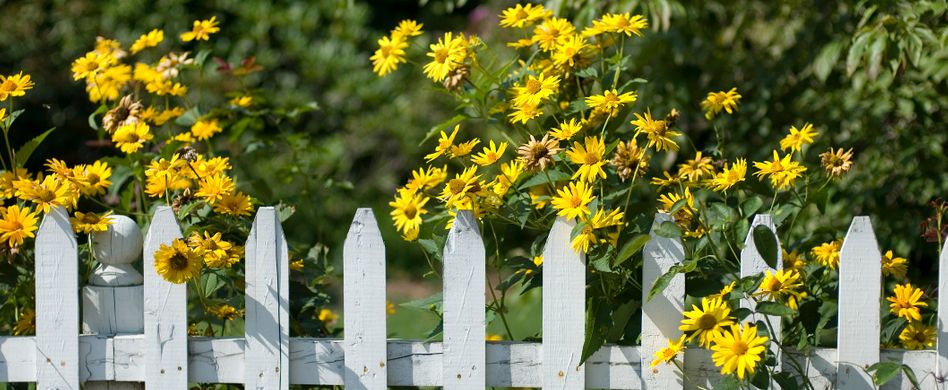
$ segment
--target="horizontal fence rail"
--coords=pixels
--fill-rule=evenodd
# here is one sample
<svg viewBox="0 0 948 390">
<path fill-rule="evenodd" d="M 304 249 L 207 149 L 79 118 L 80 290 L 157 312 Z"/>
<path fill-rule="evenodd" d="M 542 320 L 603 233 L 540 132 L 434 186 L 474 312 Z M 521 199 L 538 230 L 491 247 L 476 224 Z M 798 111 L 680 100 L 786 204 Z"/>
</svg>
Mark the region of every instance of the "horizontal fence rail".
<svg viewBox="0 0 948 390">
<path fill-rule="evenodd" d="M 120 388 L 187 389 L 188 383 L 233 383 L 256 389 L 287 389 L 290 384 L 341 385 L 355 389 L 382 389 L 388 386 L 440 386 L 453 389 L 508 387 L 636 389 L 680 389 L 693 387 L 670 366 L 648 367 L 656 351 L 681 334 L 678 327 L 684 309 L 685 279 L 677 274 L 660 294 L 646 301 L 646 293 L 661 275 L 686 257 L 680 239 L 658 236 L 654 230 L 672 217 L 658 213 L 643 252 L 642 346 L 604 346 L 580 366 L 585 328 L 585 257 L 570 246 L 571 221 L 556 219 L 544 249 L 544 283 L 556 287 L 543 290 L 543 342 L 485 342 L 485 253 L 477 222 L 469 211 L 459 211 L 444 248 L 444 342 L 385 340 L 385 250 L 377 222 L 370 209 L 358 209 L 343 247 L 345 339 L 289 338 L 288 250 L 276 212 L 271 206 L 259 208 L 246 247 L 246 315 L 245 338 L 187 337 L 185 286 L 172 284 L 159 277 L 152 266 L 156 249 L 182 235 L 171 208 L 158 208 L 143 243 L 135 225 L 128 220 L 114 225 L 103 236 L 116 253 L 96 253 L 102 264 L 82 293 L 83 310 L 82 329 L 90 334 L 80 334 L 77 245 L 66 213 L 58 207 L 45 216 L 36 238 L 37 333 L 31 337 L 0 337 L 0 382 L 36 382 L 39 389 L 79 389 L 81 383 L 123 383 Z M 900 362 L 914 369 L 922 388 L 941 388 L 948 370 L 948 309 L 938 306 L 938 348 L 920 351 L 879 350 L 879 316 L 881 295 L 880 252 L 868 217 L 856 217 L 850 227 L 840 255 L 838 348 L 816 348 L 805 354 L 793 351 L 779 355 L 778 369 L 790 370 L 790 359 L 802 364 L 814 388 L 874 389 L 863 368 L 878 361 Z M 713 388 L 721 378 L 708 350 L 688 349 L 682 358 L 686 376 L 701 386 Z M 741 274 L 745 276 L 770 270 L 755 247 L 750 232 L 741 255 Z M 129 265 L 128 248 L 144 248 L 144 275 L 138 275 Z M 775 232 L 771 216 L 758 214 L 751 223 Z M 912 389 L 907 377 L 898 377 L 883 389 Z M 939 276 L 938 299 L 948 292 L 948 282 L 943 272 Z M 940 267 L 948 265 L 948 243 L 940 259 Z"/>
</svg>

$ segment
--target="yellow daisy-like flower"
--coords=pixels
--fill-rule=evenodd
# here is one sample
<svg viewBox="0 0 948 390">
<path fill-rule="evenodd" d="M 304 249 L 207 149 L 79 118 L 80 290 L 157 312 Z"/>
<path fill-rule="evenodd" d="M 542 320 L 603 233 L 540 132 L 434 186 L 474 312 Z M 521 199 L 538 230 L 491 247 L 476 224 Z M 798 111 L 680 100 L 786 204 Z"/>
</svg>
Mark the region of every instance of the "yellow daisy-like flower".
<svg viewBox="0 0 948 390">
<path fill-rule="evenodd" d="M 16 336 L 20 336 L 31 335 L 35 333 L 35 311 L 31 308 L 27 308 L 19 313 L 19 317 L 13 329 L 13 334 Z"/>
<path fill-rule="evenodd" d="M 602 16 L 598 23 L 594 22 L 594 26 L 600 31 L 605 32 L 623 33 L 629 36 L 635 35 L 642 36 L 642 30 L 648 28 L 648 21 L 641 15 L 630 15 L 630 13 L 624 13 L 620 14 L 606 14 Z"/>
<path fill-rule="evenodd" d="M 567 72 L 587 65 L 591 55 L 590 51 L 591 47 L 587 43 L 586 38 L 579 34 L 573 34 L 559 41 L 561 42 L 556 46 L 551 58 L 556 67 Z"/>
<path fill-rule="evenodd" d="M 587 97 L 585 101 L 587 106 L 591 108 L 596 112 L 602 113 L 612 117 L 616 116 L 621 108 L 626 104 L 634 103 L 637 99 L 636 93 L 630 92 L 619 94 L 616 89 L 604 91 L 602 95 L 594 95 Z"/>
<path fill-rule="evenodd" d="M 161 244 L 160 248 L 154 253 L 154 265 L 156 272 L 169 282 L 177 284 L 185 283 L 193 278 L 198 277 L 202 268 L 202 264 L 201 257 L 195 252 L 181 239 L 175 239 L 171 245 Z"/>
<path fill-rule="evenodd" d="M 733 291 L 736 286 L 736 281 L 732 281 L 732 282 L 724 286 L 718 293 L 709 295 L 705 298 L 710 299 L 717 299 L 727 301 L 728 295 Z"/>
<path fill-rule="evenodd" d="M 232 306 L 225 304 L 220 306 L 209 309 L 209 312 L 219 319 L 225 321 L 229 321 L 234 320 L 243 316 L 244 314 L 244 310 L 239 310 Z"/>
<path fill-rule="evenodd" d="M 552 96 L 557 92 L 560 80 L 559 76 L 552 76 L 548 77 L 541 73 L 538 78 L 528 74 L 527 79 L 524 83 L 513 88 L 514 97 L 513 101 L 514 105 L 522 105 L 524 104 L 537 105 Z"/>
<path fill-rule="evenodd" d="M 5 242 L 8 247 L 13 248 L 17 247 L 22 244 L 25 238 L 30 238 L 34 237 L 34 233 L 37 229 L 38 212 L 33 212 L 27 207 L 22 208 L 17 205 L 12 205 L 4 209 L 0 209 L 0 241 Z"/>
<path fill-rule="evenodd" d="M 164 31 L 157 29 L 152 29 L 149 33 L 141 35 L 135 42 L 131 45 L 130 50 L 133 55 L 145 49 L 150 47 L 154 47 L 160 44 L 164 39 Z"/>
<path fill-rule="evenodd" d="M 222 196 L 214 203 L 213 208 L 214 211 L 221 214 L 234 216 L 238 217 L 251 215 L 253 208 L 252 199 L 246 194 L 239 192 L 235 192 L 230 194 L 226 194 Z"/>
<path fill-rule="evenodd" d="M 97 75 L 113 64 L 116 60 L 113 56 L 100 53 L 95 51 L 91 51 L 73 61 L 71 68 L 74 80 L 81 80 L 94 81 Z"/>
<path fill-rule="evenodd" d="M 936 330 L 934 326 L 927 325 L 917 322 L 910 322 L 901 332 L 899 335 L 899 339 L 905 349 L 914 350 L 920 350 L 935 347 L 936 335 Z"/>
<path fill-rule="evenodd" d="M 429 46 L 430 51 L 426 55 L 432 58 L 432 61 L 423 66 L 423 71 L 427 77 L 436 82 L 441 82 L 446 78 L 449 73 L 457 68 L 466 56 L 466 44 L 463 37 L 454 37 L 451 32 L 446 32 L 444 36 L 435 43 Z"/>
<path fill-rule="evenodd" d="M 654 353 L 655 359 L 650 363 L 650 368 L 654 368 L 661 363 L 669 363 L 677 357 L 680 352 L 684 349 L 685 336 L 683 335 L 676 341 L 669 339 L 667 341 L 667 346 Z"/>
<path fill-rule="evenodd" d="M 529 121 L 543 114 L 543 110 L 539 106 L 534 104 L 525 103 L 523 104 L 514 106 L 514 111 L 508 115 L 511 123 L 518 123 L 525 124 Z"/>
<path fill-rule="evenodd" d="M 295 260 L 290 262 L 289 265 L 290 270 L 294 271 L 301 272 L 304 270 L 305 266 L 304 260 L 300 259 L 299 260 Z"/>
<path fill-rule="evenodd" d="M 373 71 L 380 76 L 384 76 L 396 70 L 399 63 L 406 62 L 405 54 L 405 49 L 410 45 L 400 36 L 390 38 L 386 36 L 381 38 L 377 42 L 379 47 L 370 58 L 373 64 Z"/>
<path fill-rule="evenodd" d="M 797 129 L 795 126 L 791 126 L 790 133 L 780 141 L 780 146 L 783 151 L 789 149 L 793 152 L 800 152 L 803 145 L 814 143 L 814 138 L 819 134 L 813 130 L 813 125 L 809 123 L 805 123 L 801 129 Z"/>
<path fill-rule="evenodd" d="M 7 199 L 17 196 L 16 182 L 23 180 L 30 180 L 30 175 L 25 168 L 16 168 L 15 172 L 6 170 L 0 171 L 0 197 Z"/>
<path fill-rule="evenodd" d="M 103 232 L 108 230 L 108 226 L 112 225 L 112 220 L 108 217 L 113 213 L 110 211 L 100 215 L 92 212 L 84 213 L 76 211 L 71 219 L 71 223 L 75 232 L 89 234 L 97 232 Z"/>
<path fill-rule="evenodd" d="M 87 81 L 86 88 L 90 101 L 94 102 L 118 100 L 122 96 L 121 91 L 132 78 L 132 68 L 128 65 L 117 65 L 106 68 L 91 81 Z"/>
<path fill-rule="evenodd" d="M 709 184 L 709 188 L 721 192 L 726 191 L 732 187 L 745 180 L 745 178 L 747 167 L 746 161 L 742 158 L 738 158 L 730 167 L 725 163 L 723 170 L 712 178 Z"/>
<path fill-rule="evenodd" d="M 840 258 L 840 252 L 842 244 L 842 240 L 836 240 L 836 241 L 824 243 L 811 249 L 811 253 L 818 262 L 825 267 L 832 269 L 838 269 Z"/>
<path fill-rule="evenodd" d="M 422 216 L 428 212 L 424 207 L 430 199 L 422 193 L 405 190 L 400 190 L 389 204 L 393 209 L 390 213 L 396 228 L 400 232 L 407 235 L 413 232 L 417 234 L 423 221 Z"/>
<path fill-rule="evenodd" d="M 546 20 L 535 28 L 531 39 L 544 51 L 552 51 L 561 41 L 575 33 L 575 26 L 565 19 L 556 17 L 553 17 Z"/>
<path fill-rule="evenodd" d="M 4 101 L 9 97 L 13 97 L 24 96 L 26 91 L 33 88 L 34 84 L 28 74 L 24 75 L 22 71 L 15 75 L 6 76 L 0 75 L 0 101 Z"/>
<path fill-rule="evenodd" d="M 581 232 L 571 241 L 573 249 L 584 253 L 588 253 L 590 244 L 597 243 L 608 242 L 608 240 L 598 238 L 595 231 L 605 228 L 615 226 L 619 226 L 623 224 L 624 213 L 617 209 L 614 209 L 607 213 L 602 209 L 598 209 L 590 219 L 582 221 L 584 224 Z"/>
<path fill-rule="evenodd" d="M 636 119 L 630 122 L 636 127 L 635 137 L 642 133 L 646 134 L 648 141 L 647 147 L 655 147 L 656 151 L 668 150 L 671 151 L 678 151 L 679 147 L 673 138 L 682 134 L 669 128 L 667 120 L 654 120 L 651 115 L 648 109 L 644 116 L 634 113 Z"/>
<path fill-rule="evenodd" d="M 195 196 L 203 198 L 208 204 L 213 205 L 225 196 L 234 192 L 235 187 L 233 179 L 224 174 L 217 174 L 203 178 L 204 180 L 200 181 L 199 188 L 195 195 Z"/>
<path fill-rule="evenodd" d="M 500 16 L 500 26 L 508 28 L 520 28 L 527 27 L 533 24 L 537 21 L 552 16 L 552 12 L 547 10 L 541 5 L 528 4 L 525 6 L 518 4 L 513 7 L 508 8 L 503 11 Z"/>
<path fill-rule="evenodd" d="M 782 190 L 791 186 L 795 180 L 801 177 L 806 170 L 806 167 L 796 161 L 791 161 L 791 153 L 781 157 L 775 149 L 773 152 L 773 161 L 754 162 L 754 166 L 759 170 L 754 174 L 760 178 L 769 177 L 772 186 L 778 190 Z"/>
<path fill-rule="evenodd" d="M 456 125 L 450 136 L 443 131 L 442 131 L 437 145 L 434 152 L 429 154 L 425 156 L 425 160 L 429 162 L 449 152 L 450 148 L 453 146 L 454 140 L 459 130 L 460 125 Z"/>
<path fill-rule="evenodd" d="M 397 27 L 391 31 L 393 39 L 402 38 L 406 38 L 420 35 L 422 31 L 423 24 L 418 23 L 415 21 L 410 19 L 406 19 L 401 21 Z"/>
<path fill-rule="evenodd" d="M 572 148 L 567 151 L 566 154 L 570 161 L 581 165 L 573 175 L 572 179 L 578 178 L 583 181 L 591 183 L 600 178 L 606 178 L 606 174 L 602 167 L 605 163 L 603 157 L 605 150 L 605 146 L 604 141 L 597 137 L 585 137 L 585 147 L 578 142 L 574 142 Z"/>
<path fill-rule="evenodd" d="M 798 303 L 808 295 L 805 291 L 800 291 L 803 287 L 800 273 L 793 269 L 785 269 L 773 273 L 768 269 L 756 295 L 763 298 L 787 304 L 787 306 L 794 310 L 798 309 Z"/>
<path fill-rule="evenodd" d="M 583 128 L 582 122 L 578 122 L 575 118 L 571 118 L 568 122 L 564 122 L 560 123 L 558 127 L 550 131 L 549 135 L 556 140 L 563 141 L 571 139 L 575 135 L 580 132 Z"/>
<path fill-rule="evenodd" d="M 718 337 L 714 339 L 714 345 L 710 348 L 713 352 L 712 359 L 715 365 L 721 368 L 722 375 L 727 375 L 736 372 L 738 377 L 743 380 L 746 375 L 752 375 L 766 350 L 768 338 L 764 336 L 759 336 L 755 325 L 746 325 L 742 327 L 731 323 L 729 331 L 724 332 Z"/>
<path fill-rule="evenodd" d="M 464 170 L 446 183 L 440 198 L 448 208 L 457 207 L 465 207 L 471 203 L 470 197 L 475 195 L 482 189 L 479 183 L 480 175 L 476 175 L 476 167 L 472 166 Z"/>
<path fill-rule="evenodd" d="M 323 308 L 318 312 L 317 317 L 320 321 L 327 325 L 337 320 L 338 319 L 338 315 L 329 309 Z"/>
<path fill-rule="evenodd" d="M 685 179 L 690 182 L 696 182 L 706 176 L 714 176 L 714 169 L 711 163 L 711 158 L 707 156 L 703 156 L 701 151 L 697 151 L 694 158 L 679 165 L 679 168 L 677 176 Z"/>
<path fill-rule="evenodd" d="M 17 180 L 13 184 L 16 189 L 16 195 L 19 199 L 35 203 L 38 212 L 48 213 L 53 206 L 62 206 L 68 209 L 73 207 L 78 196 L 78 191 L 71 186 L 68 182 L 59 180 L 55 175 L 50 175 L 43 178 L 39 178 L 35 181 L 27 179 Z"/>
<path fill-rule="evenodd" d="M 0 122 L 3 122 L 6 118 L 6 109 L 4 108 L 0 108 Z"/>
<path fill-rule="evenodd" d="M 441 168 L 430 166 L 427 168 L 418 168 L 412 172 L 412 177 L 405 186 L 405 188 L 412 191 L 425 190 L 431 189 L 440 184 L 446 179 L 446 173 L 447 167 Z"/>
<path fill-rule="evenodd" d="M 127 154 L 135 153 L 143 147 L 145 142 L 152 140 L 154 136 L 150 131 L 150 127 L 144 122 L 135 122 L 137 123 L 122 125 L 112 135 L 112 142 L 123 152 Z"/>
<path fill-rule="evenodd" d="M 501 164 L 501 173 L 495 177 L 492 187 L 496 194 L 502 196 L 506 194 L 509 189 L 517 180 L 524 171 L 525 169 L 525 165 L 522 160 L 517 159 Z"/>
<path fill-rule="evenodd" d="M 451 158 L 459 158 L 470 154 L 475 146 L 480 143 L 480 139 L 476 138 L 456 145 L 452 145 L 450 149 L 450 154 Z"/>
<path fill-rule="evenodd" d="M 207 20 L 195 20 L 193 23 L 192 30 L 181 34 L 180 37 L 182 41 L 187 42 L 194 40 L 209 40 L 209 36 L 220 31 L 216 17 L 217 16 L 213 16 Z"/>
<path fill-rule="evenodd" d="M 890 249 L 884 255 L 882 259 L 882 272 L 884 276 L 895 276 L 903 279 L 906 276 L 908 260 L 901 257 L 896 257 Z"/>
<path fill-rule="evenodd" d="M 489 145 L 483 148 L 482 152 L 472 157 L 471 161 L 481 166 L 487 166 L 496 163 L 502 156 L 508 146 L 508 142 L 501 142 L 498 148 L 493 140 L 489 140 Z"/>
<path fill-rule="evenodd" d="M 195 122 L 191 127 L 190 132 L 197 140 L 205 140 L 224 130 L 219 125 L 218 120 L 214 119 L 206 120 L 202 119 Z"/>
<path fill-rule="evenodd" d="M 781 248 L 782 252 L 783 264 L 785 269 L 792 269 L 801 272 L 807 263 L 805 257 L 796 250 L 791 251 L 787 252 L 785 248 Z"/>
<path fill-rule="evenodd" d="M 676 215 L 683 214 L 689 216 L 693 215 L 694 205 L 694 198 L 690 191 L 690 189 L 686 187 L 684 192 L 682 194 L 674 193 L 667 193 L 660 196 L 658 200 L 661 212 L 669 213 L 673 209 L 675 204 L 685 198 L 685 205 L 679 209 Z"/>
<path fill-rule="evenodd" d="M 216 233 L 212 235 L 205 231 L 203 235 L 195 231 L 188 239 L 188 244 L 197 255 L 203 258 L 204 262 L 208 267 L 217 268 L 228 268 L 232 265 L 230 253 L 234 245 L 226 240 L 222 240 L 222 236 L 220 232 Z"/>
<path fill-rule="evenodd" d="M 914 287 L 909 283 L 896 285 L 893 291 L 895 296 L 885 298 L 890 302 L 890 309 L 891 313 L 895 314 L 899 317 L 902 317 L 911 322 L 921 320 L 920 307 L 928 307 L 927 303 L 920 301 L 923 294 L 922 290 Z"/>
<path fill-rule="evenodd" d="M 89 196 L 101 194 L 105 192 L 111 185 L 110 179 L 112 171 L 106 162 L 96 161 L 90 165 L 79 165 L 73 168 L 72 172 L 82 194 Z"/>
<path fill-rule="evenodd" d="M 583 181 L 577 182 L 570 182 L 568 186 L 557 190 L 557 196 L 553 197 L 551 202 L 558 215 L 570 219 L 581 218 L 591 213 L 587 205 L 596 197 L 592 195 L 592 187 L 588 185 Z"/>
<path fill-rule="evenodd" d="M 241 96 L 236 96 L 229 101 L 231 105 L 243 108 L 249 108 L 253 103 L 253 97 L 249 95 L 239 95 Z"/>
<path fill-rule="evenodd" d="M 693 305 L 692 310 L 685 312 L 679 329 L 685 332 L 691 332 L 688 338 L 689 342 L 697 337 L 701 346 L 706 348 L 710 346 L 712 342 L 721 336 L 727 326 L 732 326 L 734 322 L 730 315 L 731 310 L 726 301 L 719 299 L 704 297 L 701 302 L 701 308 Z"/>
<path fill-rule="evenodd" d="M 721 91 L 709 93 L 706 98 L 701 104 L 703 110 L 705 110 L 705 115 L 706 119 L 710 120 L 723 110 L 730 114 L 736 111 L 737 107 L 742 96 L 738 93 L 736 88 L 731 88 L 728 92 Z"/>
<path fill-rule="evenodd" d="M 176 152 L 169 160 L 162 158 L 156 161 L 152 161 L 145 171 L 146 181 L 146 194 L 152 197 L 160 198 L 164 196 L 166 191 L 182 190 L 189 187 L 191 183 L 186 172 L 186 163 Z"/>
</svg>

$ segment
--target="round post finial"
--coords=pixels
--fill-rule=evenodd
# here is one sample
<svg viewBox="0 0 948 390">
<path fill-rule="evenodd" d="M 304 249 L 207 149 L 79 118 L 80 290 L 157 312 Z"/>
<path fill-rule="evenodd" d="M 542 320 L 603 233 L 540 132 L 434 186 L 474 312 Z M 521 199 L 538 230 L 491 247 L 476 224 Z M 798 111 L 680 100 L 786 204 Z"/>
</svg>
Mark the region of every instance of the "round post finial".
<svg viewBox="0 0 948 390">
<path fill-rule="evenodd" d="M 90 277 L 90 284 L 98 286 L 126 286 L 141 285 L 144 277 L 131 265 L 142 256 L 143 237 L 140 229 L 134 220 L 126 216 L 118 215 L 110 215 L 108 218 L 113 222 L 106 231 L 94 233 L 93 237 L 95 258 L 101 263 Z"/>
</svg>

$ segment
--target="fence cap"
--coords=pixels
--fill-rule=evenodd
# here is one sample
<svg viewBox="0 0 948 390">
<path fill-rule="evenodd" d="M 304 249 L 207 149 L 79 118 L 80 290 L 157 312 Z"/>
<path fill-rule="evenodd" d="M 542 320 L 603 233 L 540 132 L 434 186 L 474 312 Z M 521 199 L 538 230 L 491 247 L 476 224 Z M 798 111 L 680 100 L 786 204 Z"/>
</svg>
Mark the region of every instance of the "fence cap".
<svg viewBox="0 0 948 390">
<path fill-rule="evenodd" d="M 121 286 L 142 285 L 143 277 L 131 264 L 139 259 L 142 254 L 143 246 L 143 236 L 139 227 L 131 218 L 121 215 L 110 215 L 111 224 L 106 231 L 98 232 L 93 235 L 95 258 L 101 263 L 90 277 L 90 284 L 98 286 Z"/>
</svg>

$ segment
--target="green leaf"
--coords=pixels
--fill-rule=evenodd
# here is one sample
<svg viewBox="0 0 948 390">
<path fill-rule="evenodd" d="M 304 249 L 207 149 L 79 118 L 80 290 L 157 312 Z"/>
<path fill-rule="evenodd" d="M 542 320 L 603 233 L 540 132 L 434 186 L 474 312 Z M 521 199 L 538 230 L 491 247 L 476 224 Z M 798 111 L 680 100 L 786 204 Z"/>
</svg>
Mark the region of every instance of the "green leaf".
<svg viewBox="0 0 948 390">
<path fill-rule="evenodd" d="M 794 310 L 780 303 L 766 301 L 758 303 L 756 308 L 756 312 L 767 315 L 780 316 L 789 316 L 795 314 Z"/>
<path fill-rule="evenodd" d="M 878 362 L 868 367 L 866 370 L 872 374 L 874 384 L 881 386 L 895 378 L 899 374 L 902 369 L 902 365 L 895 362 Z"/>
<path fill-rule="evenodd" d="M 201 276 L 201 280 L 202 292 L 205 298 L 211 297 L 211 295 L 221 288 L 226 285 L 226 279 L 222 277 L 215 272 L 206 272 Z"/>
<path fill-rule="evenodd" d="M 196 55 L 194 61 L 194 65 L 198 67 L 202 66 L 206 60 L 206 58 L 211 54 L 211 50 L 200 50 Z"/>
<path fill-rule="evenodd" d="M 760 389 L 765 389 L 770 388 L 769 383 L 770 385 L 770 379 L 768 370 L 764 369 L 759 369 L 751 379 L 751 384 Z"/>
<path fill-rule="evenodd" d="M 619 266 L 641 250 L 651 237 L 647 234 L 640 234 L 633 237 L 625 243 L 619 252 L 615 265 L 615 266 Z"/>
<path fill-rule="evenodd" d="M 419 146 L 423 145 L 426 142 L 433 137 L 437 137 L 441 131 L 445 131 L 450 128 L 458 124 L 462 121 L 467 118 L 465 115 L 459 114 L 447 120 L 432 127 L 422 140 L 419 142 Z"/>
<path fill-rule="evenodd" d="M 712 387 L 716 390 L 737 390 L 741 388 L 741 383 L 736 377 L 729 375 L 730 376 L 725 376 L 715 385 Z"/>
<path fill-rule="evenodd" d="M 179 126 L 190 127 L 198 121 L 202 115 L 200 111 L 196 106 L 175 119 L 175 124 Z"/>
<path fill-rule="evenodd" d="M 909 380 L 912 384 L 914 389 L 922 389 L 919 383 L 916 375 L 911 367 L 907 365 L 903 364 L 902 366 L 902 370 L 904 374 Z"/>
<path fill-rule="evenodd" d="M 439 312 L 441 312 L 442 303 L 443 299 L 441 291 L 432 295 L 428 297 L 403 303 L 398 306 L 400 306 L 408 308 L 412 308 L 420 310 L 433 310 Z"/>
<path fill-rule="evenodd" d="M 10 128 L 15 121 L 25 110 L 24 109 L 20 109 L 7 114 L 6 118 L 4 118 L 4 122 L 3 127 L 7 129 L 11 129 Z"/>
<path fill-rule="evenodd" d="M 107 112 L 108 108 L 105 104 L 98 106 L 97 110 L 90 114 L 87 119 L 89 126 L 94 130 L 99 130 L 98 119 L 97 121 L 97 116 L 106 112 Z"/>
<path fill-rule="evenodd" d="M 30 140 L 20 147 L 16 152 L 16 162 L 18 166 L 23 166 L 25 163 L 35 150 L 52 131 L 55 130 L 55 127 L 44 132 Z"/>
<path fill-rule="evenodd" d="M 292 216 L 296 212 L 295 206 L 289 205 L 284 203 L 280 203 L 276 205 L 276 213 L 280 222 L 284 222 Z"/>
<path fill-rule="evenodd" d="M 556 169 L 549 170 L 537 173 L 518 187 L 520 190 L 540 185 L 548 184 L 555 186 L 555 182 L 569 180 L 571 176 L 567 173 L 565 173 Z"/>
<path fill-rule="evenodd" d="M 869 42 L 869 39 L 872 34 L 868 33 L 863 33 L 858 36 L 855 39 L 847 54 L 846 66 L 847 72 L 847 76 L 851 76 L 859 65 L 859 63 L 863 56 L 866 47 Z"/>
<path fill-rule="evenodd" d="M 869 49 L 868 66 L 868 75 L 871 80 L 875 80 L 880 72 L 881 68 L 882 59 L 887 42 L 886 34 L 879 32 L 875 34 L 875 39 Z"/>
<path fill-rule="evenodd" d="M 428 254 L 430 256 L 437 261 L 441 261 L 442 257 L 440 248 L 441 248 L 435 240 L 431 239 L 420 239 L 417 241 L 422 247 Z"/>
<path fill-rule="evenodd" d="M 790 372 L 784 371 L 773 374 L 773 378 L 780 386 L 781 390 L 796 390 L 800 388 L 799 384 Z"/>
<path fill-rule="evenodd" d="M 753 240 L 758 252 L 763 258 L 767 265 L 772 268 L 776 268 L 778 255 L 777 250 L 777 242 L 773 232 L 766 226 L 759 225 L 753 228 Z"/>
<path fill-rule="evenodd" d="M 678 265 L 674 265 L 667 272 L 657 279 L 655 283 L 651 288 L 647 300 L 651 300 L 653 296 L 662 292 L 668 285 L 673 277 L 677 275 L 682 269 L 682 266 Z"/>
<path fill-rule="evenodd" d="M 821 82 L 826 80 L 837 62 L 842 51 L 843 41 L 833 41 L 823 47 L 819 54 L 816 57 L 813 64 L 812 63 L 814 73 Z"/>
<path fill-rule="evenodd" d="M 679 237 L 683 234 L 680 229 L 674 222 L 668 221 L 664 221 L 655 229 L 655 233 L 660 236 L 668 238 L 675 238 Z"/>
<path fill-rule="evenodd" d="M 741 210 L 742 216 L 748 217 L 759 211 L 763 204 L 761 197 L 755 195 L 743 201 L 741 205 Z"/>
</svg>

